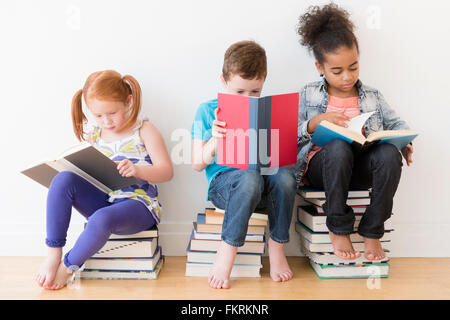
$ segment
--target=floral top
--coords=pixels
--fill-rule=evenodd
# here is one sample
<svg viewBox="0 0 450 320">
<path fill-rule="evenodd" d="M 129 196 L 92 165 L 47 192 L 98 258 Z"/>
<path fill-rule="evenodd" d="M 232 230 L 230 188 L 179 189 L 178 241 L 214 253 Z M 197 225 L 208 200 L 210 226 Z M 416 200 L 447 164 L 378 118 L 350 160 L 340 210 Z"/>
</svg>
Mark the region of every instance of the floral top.
<svg viewBox="0 0 450 320">
<path fill-rule="evenodd" d="M 139 130 L 142 125 L 143 121 L 140 121 L 134 129 L 133 135 L 119 140 L 110 142 L 104 141 L 101 137 L 101 131 L 99 127 L 93 126 L 92 139 L 93 145 L 100 151 L 118 164 L 122 160 L 126 159 L 130 160 L 133 164 L 140 165 L 152 165 L 152 162 L 146 150 L 145 146 L 140 139 Z M 115 199 L 128 198 L 137 200 L 144 203 L 158 224 L 160 221 L 160 217 L 161 205 L 158 200 L 158 190 L 156 185 L 144 180 L 139 179 L 139 183 L 122 189 L 110 192 L 108 201 L 112 203 Z"/>
</svg>

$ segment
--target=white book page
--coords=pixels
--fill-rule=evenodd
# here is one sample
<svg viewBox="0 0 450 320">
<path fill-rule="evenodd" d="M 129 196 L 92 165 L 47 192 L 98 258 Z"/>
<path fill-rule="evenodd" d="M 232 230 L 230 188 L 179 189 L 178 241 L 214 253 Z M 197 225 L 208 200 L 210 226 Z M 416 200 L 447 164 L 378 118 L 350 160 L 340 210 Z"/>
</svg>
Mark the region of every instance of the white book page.
<svg viewBox="0 0 450 320">
<path fill-rule="evenodd" d="M 56 170 L 60 172 L 63 171 L 70 171 L 75 173 L 89 182 L 105 193 L 109 194 L 109 193 L 113 191 L 107 187 L 100 182 L 83 171 L 68 161 L 63 158 L 62 158 L 55 161 L 51 161 L 47 162 L 48 165 Z"/>
<path fill-rule="evenodd" d="M 348 128 L 349 129 L 361 134 L 363 125 L 367 120 L 375 111 L 370 112 L 364 113 L 363 113 L 353 118 L 347 122 Z"/>
</svg>

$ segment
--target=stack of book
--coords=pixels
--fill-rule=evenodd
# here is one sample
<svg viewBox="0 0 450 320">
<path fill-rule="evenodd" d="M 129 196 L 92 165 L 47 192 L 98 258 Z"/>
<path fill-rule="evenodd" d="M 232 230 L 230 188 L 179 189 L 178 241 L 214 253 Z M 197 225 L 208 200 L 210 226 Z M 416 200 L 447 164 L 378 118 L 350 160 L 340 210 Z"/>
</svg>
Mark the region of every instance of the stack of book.
<svg viewBox="0 0 450 320">
<path fill-rule="evenodd" d="M 351 190 L 348 194 L 347 205 L 351 206 L 355 214 L 355 219 L 354 232 L 350 235 L 350 239 L 355 250 L 361 252 L 361 256 L 354 260 L 348 260 L 337 257 L 333 252 L 333 247 L 329 235 L 329 231 L 326 225 L 326 215 L 322 207 L 325 201 L 325 193 L 324 191 L 306 187 L 300 187 L 298 194 L 303 198 L 304 202 L 297 207 L 297 219 L 295 227 L 296 232 L 301 236 L 302 252 L 308 257 L 311 266 L 319 278 L 323 279 L 336 278 L 363 278 L 388 277 L 389 266 L 388 262 L 388 258 L 392 235 L 392 224 L 389 218 L 385 223 L 385 231 L 384 235 L 380 240 L 386 256 L 383 260 L 372 261 L 365 258 L 364 253 L 364 242 L 363 237 L 356 232 L 360 221 L 367 207 L 370 203 L 370 190 Z"/>
<path fill-rule="evenodd" d="M 85 262 L 84 267 L 80 273 L 80 278 L 85 279 L 157 279 L 164 262 L 164 257 L 162 254 L 161 248 L 158 244 L 158 230 L 156 226 L 152 228 L 132 235 L 111 235 L 104 247 Z"/>
<path fill-rule="evenodd" d="M 196 221 L 193 224 L 193 229 L 187 249 L 186 276 L 199 276 L 204 277 L 209 275 L 209 271 L 215 260 L 217 252 L 221 242 L 222 225 L 224 217 L 224 211 L 217 208 L 207 208 L 204 213 L 198 213 Z M 268 223 L 268 218 L 267 213 L 261 212 L 254 212 L 250 218 L 245 243 L 242 247 L 238 247 L 237 253 L 231 273 L 230 277 L 260 277 L 261 259 L 265 249 L 265 228 Z"/>
</svg>

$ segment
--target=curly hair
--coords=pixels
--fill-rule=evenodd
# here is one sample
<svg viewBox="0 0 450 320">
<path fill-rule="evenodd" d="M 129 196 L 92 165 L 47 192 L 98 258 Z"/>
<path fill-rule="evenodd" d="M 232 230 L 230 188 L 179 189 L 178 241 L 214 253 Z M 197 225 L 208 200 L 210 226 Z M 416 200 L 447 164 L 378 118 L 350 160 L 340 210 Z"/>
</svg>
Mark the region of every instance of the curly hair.
<svg viewBox="0 0 450 320">
<path fill-rule="evenodd" d="M 333 52 L 342 46 L 352 48 L 354 44 L 359 52 L 358 42 L 356 37 L 353 32 L 354 26 L 349 17 L 349 13 L 345 10 L 339 7 L 333 2 L 322 7 L 318 6 L 310 6 L 304 14 L 299 17 L 299 22 L 297 32 L 301 37 L 300 43 L 312 51 L 317 61 L 321 64 L 324 62 L 324 53 Z"/>
</svg>

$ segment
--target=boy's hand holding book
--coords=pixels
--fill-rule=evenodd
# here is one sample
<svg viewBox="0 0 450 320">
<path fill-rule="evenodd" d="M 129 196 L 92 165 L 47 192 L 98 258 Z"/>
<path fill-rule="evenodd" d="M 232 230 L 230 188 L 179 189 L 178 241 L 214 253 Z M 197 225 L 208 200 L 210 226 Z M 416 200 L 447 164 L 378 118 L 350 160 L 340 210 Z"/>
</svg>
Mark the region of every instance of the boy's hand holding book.
<svg viewBox="0 0 450 320">
<path fill-rule="evenodd" d="M 221 138 L 225 137 L 226 127 L 225 129 L 226 123 L 221 121 L 217 120 L 217 114 L 219 109 L 217 108 L 215 111 L 215 119 L 213 122 L 212 132 L 212 136 L 215 138 Z"/>
</svg>

